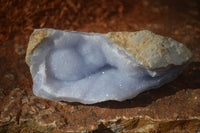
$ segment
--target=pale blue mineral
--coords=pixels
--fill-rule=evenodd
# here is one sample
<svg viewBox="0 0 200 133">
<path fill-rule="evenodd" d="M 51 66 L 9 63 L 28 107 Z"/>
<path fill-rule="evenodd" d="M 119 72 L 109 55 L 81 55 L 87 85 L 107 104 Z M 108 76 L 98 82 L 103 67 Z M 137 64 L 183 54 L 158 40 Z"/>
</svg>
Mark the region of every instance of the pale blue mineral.
<svg viewBox="0 0 200 133">
<path fill-rule="evenodd" d="M 176 78 L 187 64 L 191 62 L 192 56 L 191 52 L 182 44 L 170 38 L 166 38 L 146 30 L 135 32 L 111 32 L 106 34 L 92 33 L 86 33 L 70 31 L 64 31 L 52 29 L 37 29 L 31 35 L 27 51 L 26 59 L 31 71 L 33 82 L 33 91 L 35 95 L 56 101 L 61 101 L 78 102 L 86 104 L 91 104 L 104 101 L 111 100 L 121 101 L 132 98 L 142 92 L 153 88 L 157 88 L 166 83 Z"/>
</svg>

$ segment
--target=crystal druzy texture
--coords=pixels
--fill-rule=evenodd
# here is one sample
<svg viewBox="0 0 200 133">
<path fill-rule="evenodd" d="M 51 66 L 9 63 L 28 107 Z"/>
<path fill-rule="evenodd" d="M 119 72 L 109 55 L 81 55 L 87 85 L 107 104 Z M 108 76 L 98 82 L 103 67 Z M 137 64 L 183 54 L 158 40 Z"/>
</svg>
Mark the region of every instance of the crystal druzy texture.
<svg viewBox="0 0 200 133">
<path fill-rule="evenodd" d="M 114 100 L 121 101 L 132 98 L 144 91 L 149 89 L 156 88 L 176 78 L 187 64 L 191 62 L 192 56 L 191 52 L 182 44 L 170 38 L 166 38 L 146 30 L 135 32 L 111 32 L 106 34 L 92 33 L 86 33 L 71 31 L 64 31 L 52 29 L 37 29 L 32 34 L 29 41 L 26 58 L 26 61 L 30 68 L 33 81 L 33 91 L 35 95 L 56 101 L 61 101 L 78 102 L 86 104 L 90 104 L 110 100 Z"/>
</svg>

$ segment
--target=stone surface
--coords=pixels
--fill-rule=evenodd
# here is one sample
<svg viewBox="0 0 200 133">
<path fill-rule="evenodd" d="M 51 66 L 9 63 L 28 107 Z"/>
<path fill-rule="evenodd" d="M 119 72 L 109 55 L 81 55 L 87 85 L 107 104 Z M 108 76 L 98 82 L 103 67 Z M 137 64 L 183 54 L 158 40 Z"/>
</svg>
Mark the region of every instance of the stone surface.
<svg viewBox="0 0 200 133">
<path fill-rule="evenodd" d="M 108 102 L 91 105 L 84 105 L 76 103 L 73 104 L 60 102 L 54 102 L 34 96 L 30 90 L 23 90 L 19 88 L 15 88 L 10 94 L 6 96 L 2 102 L 3 104 L 1 110 L 0 124 L 1 124 L 0 132 L 4 132 L 8 131 L 13 132 L 37 132 L 35 131 L 44 132 L 82 132 L 80 131 L 89 132 L 134 132 L 132 131 L 143 132 L 192 132 L 199 131 L 200 118 L 199 117 L 200 113 L 199 108 L 195 107 L 199 105 L 199 90 L 184 90 L 178 91 L 172 90 L 166 95 L 160 96 L 160 93 L 154 90 L 142 94 L 132 100 L 121 102 Z M 162 88 L 161 91 L 163 91 L 171 86 L 176 87 L 176 82 L 181 82 L 181 78 L 176 81 Z"/>
<path fill-rule="evenodd" d="M 53 1 L 45 0 L 38 2 L 34 0 L 16 2 L 12 1 L 2 0 L 0 11 L 0 65 L 1 63 L 0 72 L 0 132 L 22 133 L 33 132 L 64 132 L 75 131 L 106 132 L 121 131 L 125 128 L 127 132 L 149 130 L 156 132 L 199 132 L 200 108 L 200 38 L 200 24 L 199 1 L 193 0 L 178 0 L 174 1 L 150 0 L 127 0 L 123 1 L 109 0 L 88 1 L 88 2 L 77 0 L 60 1 L 58 0 Z M 25 56 L 24 52 L 17 51 L 25 51 L 27 47 L 28 39 L 34 28 L 41 28 L 48 27 L 59 29 L 67 29 L 85 32 L 99 32 L 103 33 L 111 31 L 135 31 L 147 29 L 161 35 L 171 37 L 187 46 L 191 51 L 194 56 L 194 60 L 183 72 L 176 80 L 157 89 L 145 92 L 130 100 L 122 102 L 108 102 L 92 105 L 73 104 L 60 102 L 54 102 L 37 97 L 32 94 L 32 81 L 29 69 L 24 60 Z"/>
<path fill-rule="evenodd" d="M 172 65 L 181 65 L 187 62 L 192 58 L 192 55 L 190 51 L 182 44 L 170 38 L 166 38 L 162 36 L 154 34 L 150 31 L 144 30 L 145 31 L 137 32 L 111 32 L 106 35 L 108 39 L 109 40 L 114 43 L 134 57 L 135 60 L 148 69 L 159 69 L 168 67 Z"/>
<path fill-rule="evenodd" d="M 53 29 L 36 29 L 31 36 L 27 49 L 26 60 L 29 66 L 33 81 L 33 93 L 37 96 L 57 101 L 79 102 L 86 104 L 91 104 L 110 100 L 123 101 L 134 97 L 142 92 L 150 89 L 159 87 L 166 83 L 175 79 L 192 60 L 192 54 L 184 45 L 170 38 L 166 38 L 155 34 L 147 30 L 132 32 L 109 32 L 108 34 L 92 33 L 87 33 L 71 31 L 65 31 Z"/>
</svg>

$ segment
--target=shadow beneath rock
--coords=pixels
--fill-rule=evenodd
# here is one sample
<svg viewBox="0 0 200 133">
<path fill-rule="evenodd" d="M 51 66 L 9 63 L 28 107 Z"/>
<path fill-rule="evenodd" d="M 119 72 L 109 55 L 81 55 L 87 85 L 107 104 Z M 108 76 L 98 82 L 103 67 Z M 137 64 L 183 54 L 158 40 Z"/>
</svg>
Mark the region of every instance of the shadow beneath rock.
<svg viewBox="0 0 200 133">
<path fill-rule="evenodd" d="M 200 62 L 192 62 L 182 73 L 178 78 L 171 82 L 159 88 L 146 91 L 140 94 L 132 99 L 121 102 L 115 101 L 107 101 L 99 103 L 88 105 L 84 105 L 87 106 L 97 106 L 103 108 L 112 108 L 116 109 L 125 108 L 144 107 L 150 105 L 152 102 L 157 100 L 171 95 L 175 95 L 177 91 L 183 90 L 187 91 L 191 91 L 194 89 L 200 89 Z M 78 103 L 74 103 L 64 102 L 66 103 L 74 106 L 83 105 L 85 104 Z"/>
</svg>

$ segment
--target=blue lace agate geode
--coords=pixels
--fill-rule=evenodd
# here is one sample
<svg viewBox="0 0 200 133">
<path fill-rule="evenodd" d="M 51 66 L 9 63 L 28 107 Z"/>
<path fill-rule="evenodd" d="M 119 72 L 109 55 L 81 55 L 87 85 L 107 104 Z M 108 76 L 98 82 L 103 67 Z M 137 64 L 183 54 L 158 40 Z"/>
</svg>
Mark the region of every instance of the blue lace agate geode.
<svg viewBox="0 0 200 133">
<path fill-rule="evenodd" d="M 86 104 L 90 104 L 110 100 L 114 100 L 121 101 L 132 98 L 144 91 L 152 88 L 156 88 L 176 78 L 187 64 L 191 61 L 192 55 L 190 51 L 182 44 L 170 38 L 166 38 L 155 34 L 147 30 L 135 32 L 111 32 L 106 34 L 92 33 L 86 33 L 70 31 L 64 31 L 52 29 L 37 29 L 31 35 L 27 51 L 26 60 L 30 68 L 33 80 L 33 91 L 35 95 L 56 101 L 61 101 L 78 102 Z"/>
</svg>

